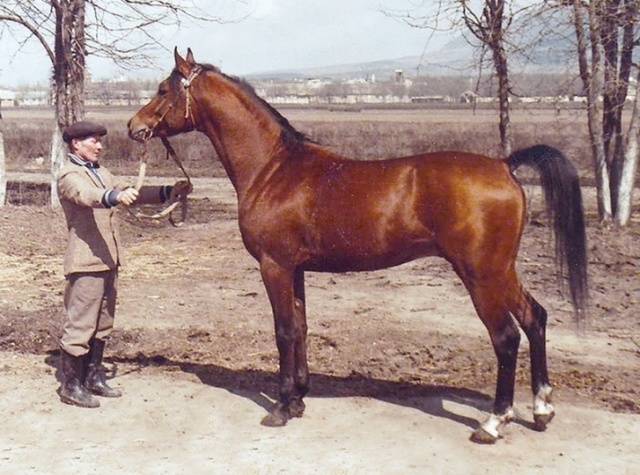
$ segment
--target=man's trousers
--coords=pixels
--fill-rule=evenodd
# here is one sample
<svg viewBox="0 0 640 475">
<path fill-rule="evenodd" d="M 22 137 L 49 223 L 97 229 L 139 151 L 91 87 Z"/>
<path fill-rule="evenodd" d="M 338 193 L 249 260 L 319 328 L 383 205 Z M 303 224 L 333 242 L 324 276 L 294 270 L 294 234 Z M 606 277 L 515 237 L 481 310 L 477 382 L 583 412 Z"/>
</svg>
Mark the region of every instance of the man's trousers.
<svg viewBox="0 0 640 475">
<path fill-rule="evenodd" d="M 114 321 L 117 292 L 118 269 L 100 272 L 74 273 L 67 276 L 67 282 L 64 299 L 65 319 L 60 344 L 62 350 L 74 356 L 81 356 L 89 352 L 89 340 L 96 338 L 104 340 L 109 336 L 112 330 Z"/>
</svg>

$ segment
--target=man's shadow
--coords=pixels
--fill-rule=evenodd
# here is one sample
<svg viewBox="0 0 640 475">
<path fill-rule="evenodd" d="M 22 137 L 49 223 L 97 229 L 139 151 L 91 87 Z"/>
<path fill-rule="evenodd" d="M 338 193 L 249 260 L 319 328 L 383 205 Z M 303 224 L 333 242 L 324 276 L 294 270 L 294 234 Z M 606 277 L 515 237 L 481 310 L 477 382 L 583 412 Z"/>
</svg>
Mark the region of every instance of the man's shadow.
<svg viewBox="0 0 640 475">
<path fill-rule="evenodd" d="M 383 380 L 360 374 L 354 373 L 348 376 L 336 376 L 313 372 L 310 376 L 310 390 L 307 396 L 324 398 L 349 397 L 366 397 L 406 407 L 417 409 L 433 416 L 445 418 L 473 429 L 478 427 L 478 420 L 451 411 L 444 407 L 445 401 L 467 406 L 485 412 L 491 412 L 492 408 L 493 398 L 487 394 L 470 389 L 441 385 L 421 384 Z M 104 361 L 108 379 L 115 377 L 118 373 L 129 374 L 150 366 L 172 368 L 177 368 L 186 373 L 194 374 L 204 384 L 225 390 L 233 394 L 250 400 L 268 412 L 273 408 L 278 394 L 278 377 L 277 373 L 254 369 L 232 369 L 213 364 L 202 364 L 185 361 L 172 360 L 160 355 L 148 356 L 141 353 L 134 357 L 116 357 L 108 358 Z M 44 361 L 51 366 L 57 366 L 57 352 L 51 352 Z M 532 422 L 516 417 L 515 422 L 530 429 L 535 429 Z M 126 364 L 128 369 L 120 371 L 120 364 Z"/>
</svg>

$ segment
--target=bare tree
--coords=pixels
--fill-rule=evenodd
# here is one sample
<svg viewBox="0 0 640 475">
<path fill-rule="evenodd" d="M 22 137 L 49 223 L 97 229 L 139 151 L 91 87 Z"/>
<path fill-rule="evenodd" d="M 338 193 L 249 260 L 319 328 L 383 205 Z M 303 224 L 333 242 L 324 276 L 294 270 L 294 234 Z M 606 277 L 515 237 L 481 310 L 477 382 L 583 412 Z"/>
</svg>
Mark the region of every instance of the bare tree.
<svg viewBox="0 0 640 475">
<path fill-rule="evenodd" d="M 505 48 L 505 39 L 506 29 L 511 21 L 510 17 L 505 20 L 505 8 L 506 0 L 486 0 L 480 14 L 476 14 L 468 1 L 459 1 L 462 17 L 468 29 L 481 43 L 486 48 L 491 51 L 493 63 L 498 83 L 498 97 L 500 118 L 499 128 L 503 156 L 510 156 L 512 145 L 509 110 L 509 98 L 511 91 L 509 76 L 507 56 Z"/>
<path fill-rule="evenodd" d="M 509 75 L 507 47 L 516 45 L 509 38 L 509 30 L 515 19 L 534 9 L 530 2 L 519 2 L 515 0 L 485 0 L 481 2 L 473 2 L 469 0 L 439 0 L 431 3 L 429 12 L 425 14 L 418 13 L 414 10 L 402 12 L 397 11 L 385 13 L 398 17 L 411 26 L 430 29 L 434 31 L 447 31 L 453 29 L 462 29 L 471 33 L 477 42 L 469 42 L 481 50 L 480 58 L 484 57 L 484 51 L 490 52 L 493 69 L 498 83 L 497 95 L 499 106 L 499 130 L 503 156 L 510 156 L 512 144 L 509 111 L 509 99 L 512 93 Z"/>
<path fill-rule="evenodd" d="M 630 220 L 633 188 L 638 156 L 639 105 L 638 84 L 640 80 L 640 68 L 636 74 L 635 96 L 626 136 L 622 119 L 625 106 L 629 104 L 628 97 L 631 74 L 633 67 L 633 51 L 640 43 L 640 38 L 636 37 L 636 31 L 640 21 L 640 7 L 637 0 L 571 0 L 571 2 L 560 2 L 561 7 L 571 6 L 572 10 L 577 41 L 579 70 L 587 97 L 588 124 L 598 193 L 598 208 L 600 220 L 606 222 L 613 220 L 623 227 Z"/>
<path fill-rule="evenodd" d="M 602 87 L 601 50 L 597 41 L 591 41 L 585 30 L 585 21 L 584 8 L 581 0 L 572 0 L 574 11 L 574 23 L 576 32 L 579 70 L 583 83 L 587 99 L 587 117 L 596 181 L 598 207 L 599 215 L 603 220 L 611 218 L 611 203 L 610 198 L 608 168 L 606 163 L 602 130 L 599 119 L 602 115 L 602 108 L 599 98 Z M 589 6 L 589 23 L 587 27 L 591 35 L 599 36 L 599 25 L 598 18 L 593 11 L 597 5 L 594 3 Z M 590 49 L 591 63 L 589 66 L 589 50 Z"/>
<path fill-rule="evenodd" d="M 8 30 L 23 43 L 34 40 L 40 44 L 51 62 L 56 124 L 52 140 L 52 173 L 55 179 L 64 155 L 60 131 L 68 125 L 84 117 L 85 83 L 85 60 L 87 55 L 94 55 L 112 60 L 121 66 L 132 67 L 152 64 L 154 50 L 162 47 L 158 39 L 160 30 L 169 26 L 178 25 L 186 19 L 222 23 L 222 18 L 206 14 L 191 0 L 112 0 L 107 2 L 94 0 L 4 0 L 0 5 L 0 34 Z M 52 185 L 52 204 L 57 204 L 56 187 Z"/>
</svg>

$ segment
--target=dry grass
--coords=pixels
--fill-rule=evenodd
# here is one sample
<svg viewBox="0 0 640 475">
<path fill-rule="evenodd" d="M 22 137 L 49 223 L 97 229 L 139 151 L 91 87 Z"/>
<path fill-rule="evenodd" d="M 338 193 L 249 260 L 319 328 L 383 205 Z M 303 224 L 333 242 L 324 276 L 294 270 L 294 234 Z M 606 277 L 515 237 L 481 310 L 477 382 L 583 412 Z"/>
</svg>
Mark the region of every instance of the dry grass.
<svg viewBox="0 0 640 475">
<path fill-rule="evenodd" d="M 361 112 L 333 112 L 325 110 L 295 110 L 281 111 L 294 126 L 314 140 L 346 156 L 358 159 L 372 159 L 393 157 L 440 150 L 463 150 L 495 156 L 499 156 L 499 142 L 496 113 L 492 110 L 481 110 L 474 114 L 468 110 L 419 109 L 403 110 L 365 110 Z M 515 149 L 539 143 L 549 144 L 562 150 L 578 167 L 582 176 L 590 179 L 592 174 L 586 127 L 582 112 L 574 110 L 561 111 L 537 109 L 533 110 L 515 110 L 512 115 L 512 126 Z M 48 171 L 48 157 L 53 118 L 49 110 L 11 110 L 6 112 L 3 126 L 8 169 L 14 171 Z M 121 108 L 103 108 L 89 111 L 88 118 L 104 123 L 110 131 L 106 139 L 106 153 L 104 159 L 115 172 L 121 174 L 135 174 L 140 145 L 128 139 L 125 124 L 135 111 Z M 184 159 L 189 172 L 194 176 L 223 176 L 224 172 L 209 141 L 200 133 L 190 133 L 173 139 L 174 147 Z M 157 175 L 176 175 L 175 164 L 166 160 L 160 143 L 151 143 L 150 173 Z"/>
</svg>

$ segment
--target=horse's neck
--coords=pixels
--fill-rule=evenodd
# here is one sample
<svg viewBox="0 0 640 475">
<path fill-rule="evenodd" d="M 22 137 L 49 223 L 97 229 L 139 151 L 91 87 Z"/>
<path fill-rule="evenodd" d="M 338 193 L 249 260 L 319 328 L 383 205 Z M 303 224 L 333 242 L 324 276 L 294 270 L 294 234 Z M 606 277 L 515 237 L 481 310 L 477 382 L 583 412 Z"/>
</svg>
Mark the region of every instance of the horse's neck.
<svg viewBox="0 0 640 475">
<path fill-rule="evenodd" d="M 258 105 L 252 106 L 245 96 L 228 100 L 229 106 L 221 107 L 219 103 L 206 106 L 205 113 L 208 119 L 202 130 L 210 139 L 220 159 L 240 198 L 245 194 L 261 171 L 267 166 L 279 149 L 281 129 L 276 120 L 263 108 Z"/>
</svg>

